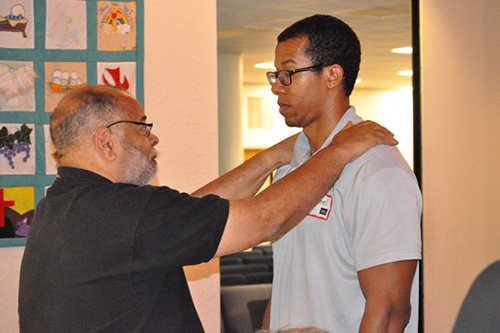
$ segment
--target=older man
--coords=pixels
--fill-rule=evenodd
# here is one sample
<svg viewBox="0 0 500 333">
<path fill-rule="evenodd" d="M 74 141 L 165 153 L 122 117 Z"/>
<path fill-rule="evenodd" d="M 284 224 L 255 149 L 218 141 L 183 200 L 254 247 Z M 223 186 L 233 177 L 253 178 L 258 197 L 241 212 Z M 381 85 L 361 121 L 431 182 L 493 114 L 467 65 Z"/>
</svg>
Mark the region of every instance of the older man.
<svg viewBox="0 0 500 333">
<path fill-rule="evenodd" d="M 253 197 L 267 175 L 277 167 L 289 162 L 294 138 L 286 140 L 190 195 L 166 187 L 146 186 L 156 173 L 156 146 L 159 140 L 151 131 L 152 127 L 138 102 L 125 92 L 110 87 L 90 86 L 70 93 L 63 98 L 54 111 L 51 121 L 51 134 L 59 164 L 57 179 L 37 208 L 22 263 L 19 300 L 20 327 L 22 332 L 176 332 L 199 332 L 203 330 L 192 301 L 182 267 L 208 261 L 212 258 L 240 251 L 268 239 L 279 237 L 296 225 L 319 200 L 335 181 L 346 164 L 377 143 L 396 144 L 390 132 L 374 123 L 365 123 L 347 129 L 323 152 L 281 182 Z"/>
</svg>

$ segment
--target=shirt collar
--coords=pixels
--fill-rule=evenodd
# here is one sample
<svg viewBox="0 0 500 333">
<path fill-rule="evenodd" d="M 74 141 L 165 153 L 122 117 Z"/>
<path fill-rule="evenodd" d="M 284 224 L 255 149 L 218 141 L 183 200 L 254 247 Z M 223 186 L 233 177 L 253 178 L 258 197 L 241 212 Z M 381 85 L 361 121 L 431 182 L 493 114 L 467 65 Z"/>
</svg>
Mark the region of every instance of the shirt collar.
<svg viewBox="0 0 500 333">
<path fill-rule="evenodd" d="M 58 169 L 57 179 L 68 179 L 70 178 L 75 179 L 79 179 L 98 182 L 105 182 L 112 183 L 110 180 L 98 174 L 88 170 L 78 168 L 61 166 Z"/>
</svg>

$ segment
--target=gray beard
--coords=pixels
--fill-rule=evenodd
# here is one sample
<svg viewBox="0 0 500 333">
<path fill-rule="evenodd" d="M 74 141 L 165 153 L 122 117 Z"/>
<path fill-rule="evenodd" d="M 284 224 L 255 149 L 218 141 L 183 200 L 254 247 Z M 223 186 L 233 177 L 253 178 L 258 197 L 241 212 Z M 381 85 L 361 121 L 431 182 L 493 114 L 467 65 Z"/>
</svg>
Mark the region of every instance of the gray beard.
<svg viewBox="0 0 500 333">
<path fill-rule="evenodd" d="M 130 154 L 129 161 L 129 165 L 125 171 L 124 178 L 125 176 L 124 182 L 141 186 L 148 184 L 156 175 L 157 171 L 156 165 L 153 162 L 153 158 L 156 157 L 156 150 L 150 156 L 146 156 L 134 147 L 129 146 L 127 150 Z"/>
</svg>

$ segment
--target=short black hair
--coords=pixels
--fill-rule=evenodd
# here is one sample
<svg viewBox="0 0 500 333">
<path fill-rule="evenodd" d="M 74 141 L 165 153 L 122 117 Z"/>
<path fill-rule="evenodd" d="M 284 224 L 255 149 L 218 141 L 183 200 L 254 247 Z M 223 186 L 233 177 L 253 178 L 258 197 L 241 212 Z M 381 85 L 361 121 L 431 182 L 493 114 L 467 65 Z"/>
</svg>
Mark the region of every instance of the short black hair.
<svg viewBox="0 0 500 333">
<path fill-rule="evenodd" d="M 335 64 L 340 65 L 344 71 L 344 89 L 347 97 L 351 94 L 358 74 L 361 58 L 361 48 L 359 40 L 354 31 L 344 22 L 339 19 L 329 15 L 321 15 L 317 14 L 303 19 L 293 24 L 282 32 L 278 37 L 278 43 L 294 38 L 307 37 L 309 44 L 304 53 L 311 58 L 313 65 L 329 66 Z"/>
</svg>

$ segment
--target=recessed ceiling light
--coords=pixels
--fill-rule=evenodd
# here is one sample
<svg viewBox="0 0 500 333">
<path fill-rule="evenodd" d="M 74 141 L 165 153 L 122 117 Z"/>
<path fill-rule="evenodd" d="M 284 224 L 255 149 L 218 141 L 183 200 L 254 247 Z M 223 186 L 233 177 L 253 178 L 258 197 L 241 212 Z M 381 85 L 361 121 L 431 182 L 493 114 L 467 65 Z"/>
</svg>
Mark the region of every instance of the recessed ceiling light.
<svg viewBox="0 0 500 333">
<path fill-rule="evenodd" d="M 411 70 L 402 70 L 397 72 L 397 75 L 402 76 L 407 76 L 411 77 L 413 75 L 413 71 Z"/>
<path fill-rule="evenodd" d="M 391 50 L 393 53 L 402 54 L 412 54 L 412 47 L 401 47 L 399 48 L 394 48 Z"/>
<path fill-rule="evenodd" d="M 360 84 L 362 81 L 362 79 L 358 78 L 357 78 L 355 82 L 355 84 Z"/>
<path fill-rule="evenodd" d="M 267 62 L 263 63 L 260 63 L 254 64 L 254 68 L 263 69 L 275 69 L 274 64 L 274 62 Z"/>
<path fill-rule="evenodd" d="M 413 90 L 413 86 L 404 86 L 400 88 L 402 89 L 400 90 L 407 92 L 412 92 Z"/>
</svg>

